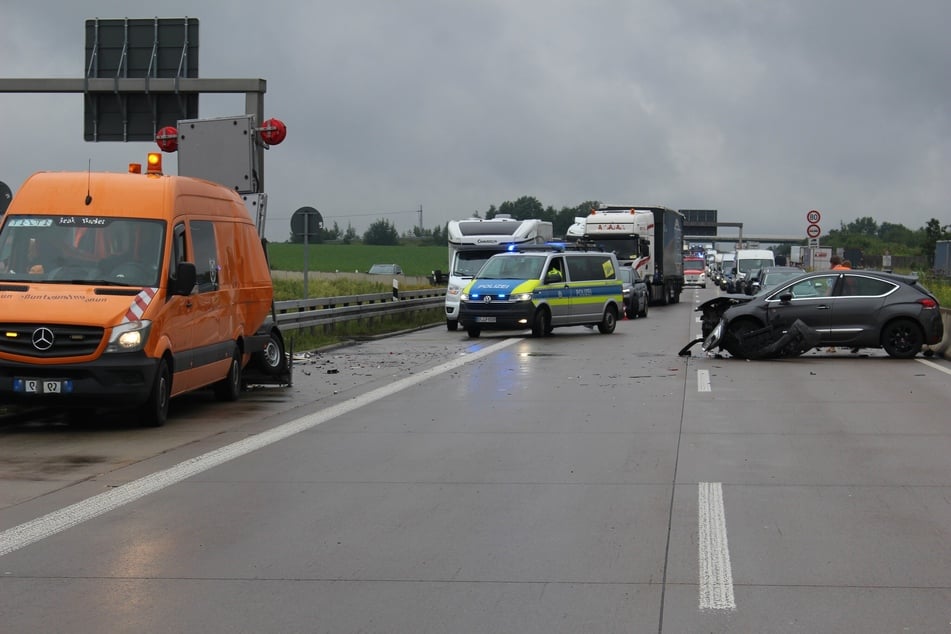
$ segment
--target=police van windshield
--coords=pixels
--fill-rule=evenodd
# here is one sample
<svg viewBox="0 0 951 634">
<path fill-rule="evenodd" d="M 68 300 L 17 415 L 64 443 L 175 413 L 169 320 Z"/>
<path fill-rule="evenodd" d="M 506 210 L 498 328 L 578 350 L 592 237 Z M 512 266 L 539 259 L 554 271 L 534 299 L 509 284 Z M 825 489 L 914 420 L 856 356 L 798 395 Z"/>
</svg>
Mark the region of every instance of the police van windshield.
<svg viewBox="0 0 951 634">
<path fill-rule="evenodd" d="M 0 280 L 9 281 L 142 286 L 158 286 L 164 243 L 165 225 L 163 221 L 103 217 L 97 216 L 37 215 L 8 217 L 0 233 Z"/>
<path fill-rule="evenodd" d="M 541 272 L 547 257 L 517 254 L 519 255 L 500 255 L 490 258 L 479 272 L 478 277 L 484 279 L 539 279 Z"/>
</svg>

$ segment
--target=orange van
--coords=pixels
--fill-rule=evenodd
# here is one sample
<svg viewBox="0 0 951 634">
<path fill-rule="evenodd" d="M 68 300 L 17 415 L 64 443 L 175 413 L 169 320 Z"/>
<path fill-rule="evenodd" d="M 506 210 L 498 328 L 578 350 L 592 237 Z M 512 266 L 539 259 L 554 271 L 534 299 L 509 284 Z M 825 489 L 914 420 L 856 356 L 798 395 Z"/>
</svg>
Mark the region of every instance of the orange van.
<svg viewBox="0 0 951 634">
<path fill-rule="evenodd" d="M 160 426 L 167 420 L 170 398 L 209 385 L 220 400 L 236 400 L 244 384 L 243 373 L 249 363 L 270 377 L 289 373 L 283 339 L 273 319 L 273 288 L 264 247 L 251 217 L 238 195 L 222 185 L 189 177 L 133 172 L 127 173 L 38 173 L 28 178 L 12 200 L 0 224 L 0 402 L 64 407 L 70 417 L 84 418 L 103 405 L 136 408 L 145 425 Z"/>
</svg>

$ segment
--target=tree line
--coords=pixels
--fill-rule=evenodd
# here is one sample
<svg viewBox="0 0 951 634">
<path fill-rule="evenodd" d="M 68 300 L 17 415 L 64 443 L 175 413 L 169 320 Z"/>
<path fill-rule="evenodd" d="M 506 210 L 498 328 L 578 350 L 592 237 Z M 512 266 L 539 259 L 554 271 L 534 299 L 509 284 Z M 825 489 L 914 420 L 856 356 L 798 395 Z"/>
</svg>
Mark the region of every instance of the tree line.
<svg viewBox="0 0 951 634">
<path fill-rule="evenodd" d="M 831 230 L 822 242 L 823 246 L 828 246 L 837 248 L 858 249 L 865 253 L 888 254 L 900 256 L 919 256 L 927 258 L 929 266 L 934 266 L 935 245 L 940 240 L 951 240 L 951 224 L 942 225 L 938 219 L 932 218 L 922 227 L 916 230 L 909 229 L 903 225 L 889 222 L 879 223 L 871 217 L 865 216 L 848 223 L 840 222 L 840 228 Z"/>
<path fill-rule="evenodd" d="M 380 219 L 373 222 L 360 237 L 349 222 L 346 229 L 342 230 L 336 221 L 331 227 L 322 227 L 316 236 L 311 236 L 311 241 L 316 243 L 331 242 L 341 242 L 345 244 L 356 242 L 373 245 L 397 245 L 407 241 L 412 241 L 418 244 L 444 246 L 448 244 L 447 224 L 428 229 L 417 226 L 401 236 L 393 223 L 386 219 Z M 589 215 L 591 209 L 600 203 L 593 201 L 584 202 L 575 207 L 564 207 L 558 211 L 553 206 L 544 207 L 537 198 L 530 196 L 523 196 L 514 201 L 507 201 L 497 205 L 491 205 L 484 215 L 487 220 L 500 215 L 507 215 L 517 220 L 532 219 L 540 219 L 552 222 L 554 235 L 564 235 L 577 217 Z M 293 234 L 289 241 L 293 243 L 303 243 L 303 236 Z M 482 217 L 479 211 L 475 211 L 472 217 Z"/>
</svg>

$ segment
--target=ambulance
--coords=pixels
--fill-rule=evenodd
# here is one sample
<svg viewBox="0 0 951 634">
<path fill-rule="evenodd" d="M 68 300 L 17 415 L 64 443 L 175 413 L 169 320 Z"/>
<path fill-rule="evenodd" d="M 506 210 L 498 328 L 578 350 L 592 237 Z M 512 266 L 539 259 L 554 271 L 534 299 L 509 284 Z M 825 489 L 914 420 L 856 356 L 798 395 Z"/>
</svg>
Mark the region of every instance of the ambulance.
<svg viewBox="0 0 951 634">
<path fill-rule="evenodd" d="M 547 247 L 540 250 L 527 249 L 497 254 L 491 257 L 461 293 L 459 322 L 471 338 L 478 338 L 483 330 L 517 330 L 530 328 L 534 337 L 548 336 L 554 328 L 574 325 L 597 326 L 602 335 L 614 332 L 618 318 L 623 314 L 623 285 L 618 276 L 618 263 L 615 254 L 597 251 L 576 251 Z"/>
<path fill-rule="evenodd" d="M 250 368 L 275 377 L 288 372 L 283 339 L 273 316 L 273 288 L 264 248 L 254 221 L 237 193 L 226 187 L 203 179 L 162 174 L 160 154 L 151 154 L 147 171 L 132 163 L 127 173 L 73 172 L 41 172 L 29 177 L 13 198 L 0 224 L 0 402 L 65 408 L 70 418 L 82 420 L 102 406 L 132 408 L 141 422 L 154 427 L 166 423 L 171 398 L 202 388 L 211 388 L 219 400 L 236 401 L 244 384 L 243 373 Z"/>
</svg>

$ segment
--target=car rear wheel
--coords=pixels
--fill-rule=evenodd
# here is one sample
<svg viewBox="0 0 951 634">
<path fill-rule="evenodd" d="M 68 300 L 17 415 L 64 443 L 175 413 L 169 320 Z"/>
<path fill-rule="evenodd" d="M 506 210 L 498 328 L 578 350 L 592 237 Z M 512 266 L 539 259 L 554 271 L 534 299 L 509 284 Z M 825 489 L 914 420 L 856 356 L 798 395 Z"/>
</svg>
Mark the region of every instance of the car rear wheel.
<svg viewBox="0 0 951 634">
<path fill-rule="evenodd" d="M 921 328 L 915 321 L 908 319 L 897 319 L 886 324 L 882 330 L 881 339 L 881 345 L 889 356 L 906 359 L 915 357 L 921 350 L 924 344 L 924 338 Z"/>
<path fill-rule="evenodd" d="M 601 320 L 598 325 L 598 329 L 601 334 L 610 334 L 614 332 L 616 326 L 617 318 L 616 310 L 613 306 L 609 306 L 605 311 Z"/>
</svg>

